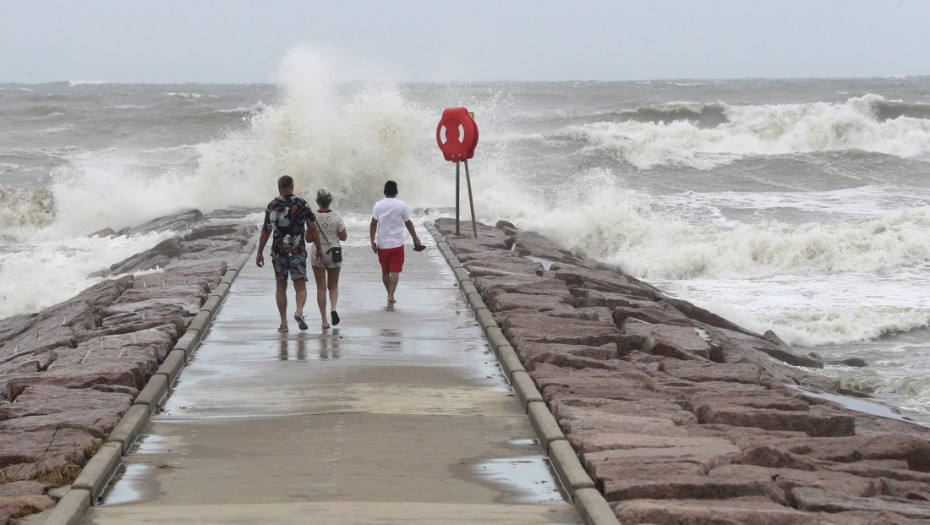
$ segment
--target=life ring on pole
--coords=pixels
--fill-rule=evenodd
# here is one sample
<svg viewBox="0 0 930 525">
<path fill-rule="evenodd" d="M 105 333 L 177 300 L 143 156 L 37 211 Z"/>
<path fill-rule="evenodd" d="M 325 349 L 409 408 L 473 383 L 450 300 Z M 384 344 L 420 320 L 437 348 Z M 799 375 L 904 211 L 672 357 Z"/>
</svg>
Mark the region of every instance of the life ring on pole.
<svg viewBox="0 0 930 525">
<path fill-rule="evenodd" d="M 436 137 L 439 147 L 442 151 L 446 160 L 455 162 L 472 158 L 478 141 L 478 128 L 472 116 L 465 107 L 449 108 L 445 109 L 436 131 Z"/>
</svg>

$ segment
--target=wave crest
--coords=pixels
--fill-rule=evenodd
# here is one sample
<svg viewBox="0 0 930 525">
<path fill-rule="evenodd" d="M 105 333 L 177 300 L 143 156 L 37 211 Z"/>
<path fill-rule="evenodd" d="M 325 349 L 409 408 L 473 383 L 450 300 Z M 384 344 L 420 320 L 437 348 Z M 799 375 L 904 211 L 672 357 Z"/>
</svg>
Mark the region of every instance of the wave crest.
<svg viewBox="0 0 930 525">
<path fill-rule="evenodd" d="M 819 103 L 742 106 L 734 105 L 691 105 L 676 103 L 661 107 L 643 107 L 630 112 L 628 118 L 571 126 L 559 132 L 588 144 L 589 148 L 606 151 L 641 170 L 661 166 L 685 166 L 701 169 L 709 169 L 731 163 L 745 157 L 848 150 L 854 149 L 903 157 L 917 157 L 930 154 L 930 105 L 900 104 L 872 94 L 838 103 Z"/>
</svg>

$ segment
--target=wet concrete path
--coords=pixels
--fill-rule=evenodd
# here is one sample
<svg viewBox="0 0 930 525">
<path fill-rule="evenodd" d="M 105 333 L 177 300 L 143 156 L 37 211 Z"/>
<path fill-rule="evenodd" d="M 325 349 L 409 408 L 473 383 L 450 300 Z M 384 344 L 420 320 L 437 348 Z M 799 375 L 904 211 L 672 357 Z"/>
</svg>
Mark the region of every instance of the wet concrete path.
<svg viewBox="0 0 930 525">
<path fill-rule="evenodd" d="M 308 287 L 308 331 L 300 332 L 292 319 L 288 334 L 278 334 L 272 270 L 249 263 L 240 273 L 218 315 L 160 411 L 154 415 L 101 500 L 85 517 L 86 524 L 165 523 L 476 524 L 575 524 L 583 522 L 560 489 L 521 406 L 510 389 L 469 310 L 444 259 L 434 248 L 418 254 L 409 250 L 394 308 L 387 306 L 376 257 L 367 246 L 367 227 L 351 231 L 340 282 L 340 326 L 322 331 L 312 281 Z M 423 240 L 432 237 L 418 226 Z"/>
</svg>

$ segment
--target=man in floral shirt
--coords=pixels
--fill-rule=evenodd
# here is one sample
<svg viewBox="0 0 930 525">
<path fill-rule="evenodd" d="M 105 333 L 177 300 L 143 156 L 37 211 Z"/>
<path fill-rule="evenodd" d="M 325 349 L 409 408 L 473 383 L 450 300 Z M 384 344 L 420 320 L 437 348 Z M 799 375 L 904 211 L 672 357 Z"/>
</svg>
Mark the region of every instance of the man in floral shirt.
<svg viewBox="0 0 930 525">
<path fill-rule="evenodd" d="M 263 250 L 269 238 L 273 235 L 271 252 L 276 281 L 276 301 L 281 321 L 278 332 L 287 332 L 287 281 L 288 275 L 292 279 L 296 295 L 296 303 L 297 309 L 294 315 L 301 331 L 308 328 L 303 315 L 303 308 L 306 300 L 307 262 L 306 242 L 313 242 L 315 249 L 315 256 L 319 259 L 323 258 L 318 231 L 315 224 L 315 217 L 305 200 L 293 194 L 294 181 L 292 177 L 284 175 L 278 179 L 279 195 L 267 205 L 265 214 L 263 228 L 260 236 L 256 261 L 257 266 L 262 267 L 264 263 Z"/>
</svg>

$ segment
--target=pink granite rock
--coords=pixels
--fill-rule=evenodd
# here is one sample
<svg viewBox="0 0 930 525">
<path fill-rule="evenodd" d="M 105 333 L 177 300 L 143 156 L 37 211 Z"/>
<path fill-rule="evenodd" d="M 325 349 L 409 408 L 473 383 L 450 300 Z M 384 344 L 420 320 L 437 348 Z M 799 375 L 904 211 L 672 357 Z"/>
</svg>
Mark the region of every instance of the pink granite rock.
<svg viewBox="0 0 930 525">
<path fill-rule="evenodd" d="M 568 251 L 563 249 L 548 239 L 534 232 L 524 231 L 516 232 L 514 239 L 515 252 L 524 257 L 541 259 L 554 262 L 560 261 L 565 262 L 575 262 L 580 260 Z"/>
<path fill-rule="evenodd" d="M 662 294 L 658 289 L 633 278 L 614 271 L 604 270 L 594 270 L 579 266 L 568 266 L 561 264 L 552 268 L 554 277 L 577 289 L 618 294 L 646 300 L 655 301 L 658 294 Z"/>
<path fill-rule="evenodd" d="M 197 228 L 201 213 L 194 210 L 139 227 L 192 229 L 152 252 L 128 259 L 109 271 L 131 271 L 157 262 L 165 271 L 135 277 L 129 275 L 99 283 L 67 301 L 36 314 L 0 319 L 0 509 L 13 508 L 17 515 L 38 511 L 54 501 L 41 493 L 9 495 L 14 481 L 76 474 L 120 420 L 141 388 L 146 384 L 225 273 L 228 262 L 236 258 L 257 229 L 252 225 L 213 225 Z"/>
<path fill-rule="evenodd" d="M 696 499 L 670 500 L 666 499 L 656 500 L 643 499 L 626 501 L 615 503 L 612 507 L 621 523 L 645 523 L 661 525 L 813 525 L 822 525 L 827 522 L 819 515 L 802 512 L 790 507 L 775 503 L 765 497 L 743 497 L 720 500 Z"/>
<path fill-rule="evenodd" d="M 36 431 L 0 431 L 0 450 L 3 454 L 0 458 L 0 480 L 27 480 L 45 472 L 49 472 L 71 464 L 82 466 L 98 447 L 101 439 L 79 428 L 44 428 Z"/>
<path fill-rule="evenodd" d="M 39 512 L 51 507 L 55 504 L 55 500 L 46 495 L 40 494 L 35 494 L 31 495 L 0 496 L 0 525 L 5 525 L 12 523 L 11 520 Z"/>
<path fill-rule="evenodd" d="M 517 349 L 521 342 L 557 343 L 590 346 L 599 346 L 615 342 L 620 335 L 620 331 L 613 325 L 599 322 L 541 315 L 522 314 L 509 316 L 503 320 L 502 325 L 503 332 Z"/>
<path fill-rule="evenodd" d="M 803 486 L 792 489 L 790 494 L 797 508 L 802 511 L 811 512 L 826 512 L 831 513 L 855 511 L 890 512 L 910 519 L 930 521 L 930 505 L 919 501 L 911 503 L 884 500 L 879 498 L 849 496 L 819 488 Z"/>
<path fill-rule="evenodd" d="M 652 329 L 639 350 L 647 354 L 669 357 L 679 360 L 709 360 L 711 356 L 711 346 L 693 327 L 656 324 Z"/>
<path fill-rule="evenodd" d="M 761 378 L 761 369 L 756 365 L 748 363 L 718 363 L 690 360 L 665 360 L 659 365 L 658 370 L 680 379 L 698 382 L 710 382 L 719 381 L 752 384 L 760 384 Z"/>
<path fill-rule="evenodd" d="M 617 326 L 622 326 L 627 319 L 634 319 L 654 324 L 689 326 L 693 324 L 692 320 L 680 312 L 669 306 L 661 303 L 652 303 L 639 306 L 616 306 L 613 310 L 613 317 L 614 321 Z"/>
<path fill-rule="evenodd" d="M 615 360 L 619 357 L 616 344 L 612 343 L 595 347 L 590 346 L 539 343 L 523 345 L 518 353 L 527 370 L 534 370 L 537 363 L 548 363 L 557 366 L 563 366 L 555 361 L 561 356 L 571 356 L 602 361 Z M 603 368 L 604 366 L 594 365 L 595 368 Z"/>
<path fill-rule="evenodd" d="M 906 461 L 909 469 L 921 472 L 930 472 L 930 441 L 911 436 L 896 434 L 889 434 L 878 437 L 848 437 L 844 439 L 824 441 L 820 440 L 810 440 L 793 444 L 789 451 L 819 459 L 842 463 L 849 463 L 863 460 L 886 459 L 896 459 Z"/>
<path fill-rule="evenodd" d="M 756 334 L 694 305 L 671 297 L 606 265 L 572 256 L 544 239 L 504 223 L 497 235 L 481 224 L 481 242 L 460 243 L 466 258 L 487 268 L 471 275 L 498 323 L 532 377 L 570 443 L 622 522 L 679 524 L 754 523 L 833 523 L 842 525 L 923 522 L 930 503 L 930 430 L 907 422 L 854 411 L 822 394 L 844 392 L 835 380 L 808 372 L 823 365 L 819 357 L 797 353 L 772 333 Z M 517 249 L 507 252 L 510 241 Z M 508 254 L 494 255 L 495 248 Z"/>
</svg>

